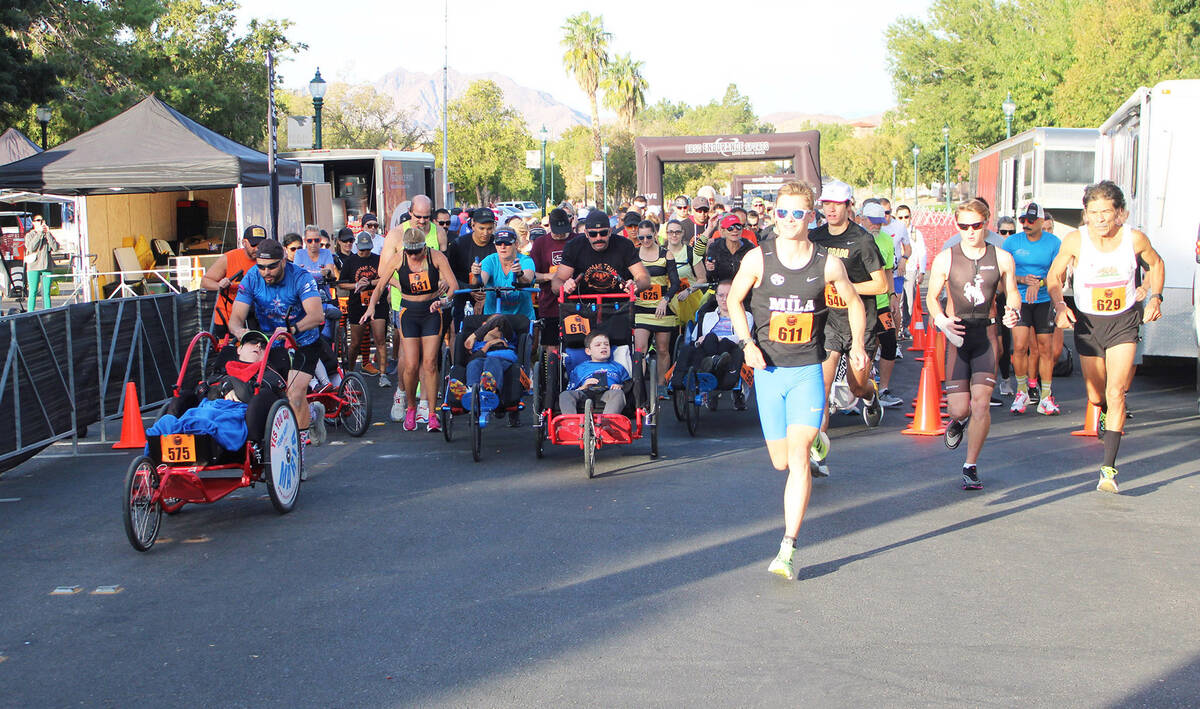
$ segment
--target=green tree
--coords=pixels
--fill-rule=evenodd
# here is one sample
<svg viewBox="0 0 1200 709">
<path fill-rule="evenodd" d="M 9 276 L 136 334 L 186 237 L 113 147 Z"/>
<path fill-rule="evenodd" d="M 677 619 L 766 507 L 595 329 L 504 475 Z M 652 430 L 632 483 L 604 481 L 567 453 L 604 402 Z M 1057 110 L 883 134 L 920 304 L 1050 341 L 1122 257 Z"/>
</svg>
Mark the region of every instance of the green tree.
<svg viewBox="0 0 1200 709">
<path fill-rule="evenodd" d="M 608 50 L 612 35 L 604 30 L 602 16 L 593 16 L 586 11 L 567 18 L 562 28 L 564 36 L 560 43 L 566 50 L 563 59 L 567 72 L 573 75 L 589 98 L 591 110 L 591 127 L 593 135 L 593 160 L 602 160 L 600 126 L 597 97 L 599 81 L 609 63 Z"/>
<path fill-rule="evenodd" d="M 29 33 L 37 15 L 45 10 L 46 0 L 9 0 L 0 11 L 0 126 L 12 125 L 23 119 L 28 122 L 30 110 L 37 104 L 57 98 L 57 79 L 55 67 L 43 57 L 36 57 L 30 46 L 32 38 Z"/>
<path fill-rule="evenodd" d="M 527 132 L 523 117 L 514 109 L 505 107 L 503 92 L 493 81 L 481 80 L 472 82 L 463 96 L 448 105 L 449 131 L 448 135 L 449 153 L 457 157 L 451 163 L 449 176 L 459 194 L 474 192 L 477 204 L 485 204 L 493 197 L 528 196 L 534 188 L 534 171 L 524 168 L 524 152 L 535 147 L 533 139 Z M 442 135 L 439 129 L 433 142 L 440 145 Z"/>
<path fill-rule="evenodd" d="M 643 62 L 633 60 L 629 53 L 614 57 L 607 67 L 601 85 L 605 92 L 604 103 L 618 114 L 623 128 L 627 131 L 631 131 L 638 113 L 645 107 L 645 92 L 648 87 L 648 83 L 642 74 Z"/>
<path fill-rule="evenodd" d="M 335 81 L 328 84 L 322 111 L 322 143 L 324 148 L 338 148 L 414 150 L 421 146 L 426 131 L 413 120 L 411 113 L 398 109 L 391 98 L 379 93 L 369 84 L 354 85 Z M 288 102 L 289 115 L 313 115 L 312 98 L 306 93 L 296 93 Z"/>
</svg>

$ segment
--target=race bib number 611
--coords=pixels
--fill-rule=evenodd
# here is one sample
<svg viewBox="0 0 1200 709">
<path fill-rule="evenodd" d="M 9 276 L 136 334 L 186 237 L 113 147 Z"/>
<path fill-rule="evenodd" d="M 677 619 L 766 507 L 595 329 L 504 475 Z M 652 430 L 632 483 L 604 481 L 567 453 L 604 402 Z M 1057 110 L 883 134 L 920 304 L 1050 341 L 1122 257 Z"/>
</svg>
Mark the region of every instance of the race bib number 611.
<svg viewBox="0 0 1200 709">
<path fill-rule="evenodd" d="M 772 312 L 769 324 L 769 340 L 782 344 L 803 344 L 811 341 L 813 325 L 813 313 L 792 313 Z"/>
</svg>

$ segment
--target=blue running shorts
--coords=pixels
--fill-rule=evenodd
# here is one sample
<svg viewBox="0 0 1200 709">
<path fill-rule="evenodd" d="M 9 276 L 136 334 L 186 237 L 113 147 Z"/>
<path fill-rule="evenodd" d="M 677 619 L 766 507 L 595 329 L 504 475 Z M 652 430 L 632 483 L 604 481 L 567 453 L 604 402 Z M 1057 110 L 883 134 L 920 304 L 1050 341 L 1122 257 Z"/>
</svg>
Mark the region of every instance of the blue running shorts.
<svg viewBox="0 0 1200 709">
<path fill-rule="evenodd" d="M 766 441 L 786 439 L 788 426 L 797 425 L 820 429 L 826 402 L 822 367 L 820 363 L 794 367 L 770 367 L 754 370 L 754 386 L 761 426 Z"/>
</svg>

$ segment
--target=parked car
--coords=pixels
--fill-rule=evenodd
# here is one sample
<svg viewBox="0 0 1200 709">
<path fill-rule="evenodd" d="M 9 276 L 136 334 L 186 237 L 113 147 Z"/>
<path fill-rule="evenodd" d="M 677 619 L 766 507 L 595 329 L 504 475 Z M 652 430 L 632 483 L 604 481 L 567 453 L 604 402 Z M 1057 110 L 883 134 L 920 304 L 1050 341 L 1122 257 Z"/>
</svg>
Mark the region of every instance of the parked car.
<svg viewBox="0 0 1200 709">
<path fill-rule="evenodd" d="M 510 208 L 519 216 L 523 218 L 529 218 L 539 211 L 537 204 L 531 201 L 509 201 L 497 203 L 497 207 L 503 207 Z"/>
</svg>

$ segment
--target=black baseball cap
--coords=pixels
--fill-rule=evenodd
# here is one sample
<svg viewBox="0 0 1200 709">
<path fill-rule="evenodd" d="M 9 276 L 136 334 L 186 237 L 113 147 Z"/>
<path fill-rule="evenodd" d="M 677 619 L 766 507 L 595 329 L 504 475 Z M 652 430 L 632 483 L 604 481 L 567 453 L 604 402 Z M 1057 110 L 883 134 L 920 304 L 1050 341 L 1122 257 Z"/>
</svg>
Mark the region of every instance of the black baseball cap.
<svg viewBox="0 0 1200 709">
<path fill-rule="evenodd" d="M 257 342 L 265 346 L 269 342 L 267 337 L 263 332 L 256 330 L 250 329 L 245 331 L 239 341 L 238 345 L 248 344 Z"/>
<path fill-rule="evenodd" d="M 364 227 L 370 222 L 374 222 L 378 223 L 379 221 L 375 215 L 371 213 L 365 213 L 362 218 L 361 223 Z"/>
<path fill-rule="evenodd" d="M 561 235 L 571 233 L 571 217 L 563 208 L 554 208 L 549 214 L 549 226 L 552 234 Z"/>
<path fill-rule="evenodd" d="M 641 217 L 636 211 L 630 211 L 625 213 L 622 222 L 624 226 L 631 227 L 636 227 L 641 221 Z"/>
<path fill-rule="evenodd" d="M 243 239 L 247 241 L 253 246 L 260 244 L 263 240 L 267 238 L 267 232 L 265 228 L 259 225 L 251 225 L 246 227 L 243 233 Z"/>
<path fill-rule="evenodd" d="M 273 239 L 263 239 L 258 246 L 257 258 L 271 260 L 284 259 L 284 250 L 282 245 L 277 241 Z"/>
<path fill-rule="evenodd" d="M 592 209 L 588 214 L 584 223 L 585 229 L 589 230 L 610 229 L 610 220 L 608 215 L 600 209 Z"/>
<path fill-rule="evenodd" d="M 352 228 L 344 227 L 337 231 L 337 240 L 343 242 L 353 242 L 355 239 L 355 234 Z"/>
<path fill-rule="evenodd" d="M 474 211 L 471 216 L 472 221 L 483 224 L 484 223 L 495 223 L 495 216 L 491 209 L 482 206 Z"/>
</svg>

